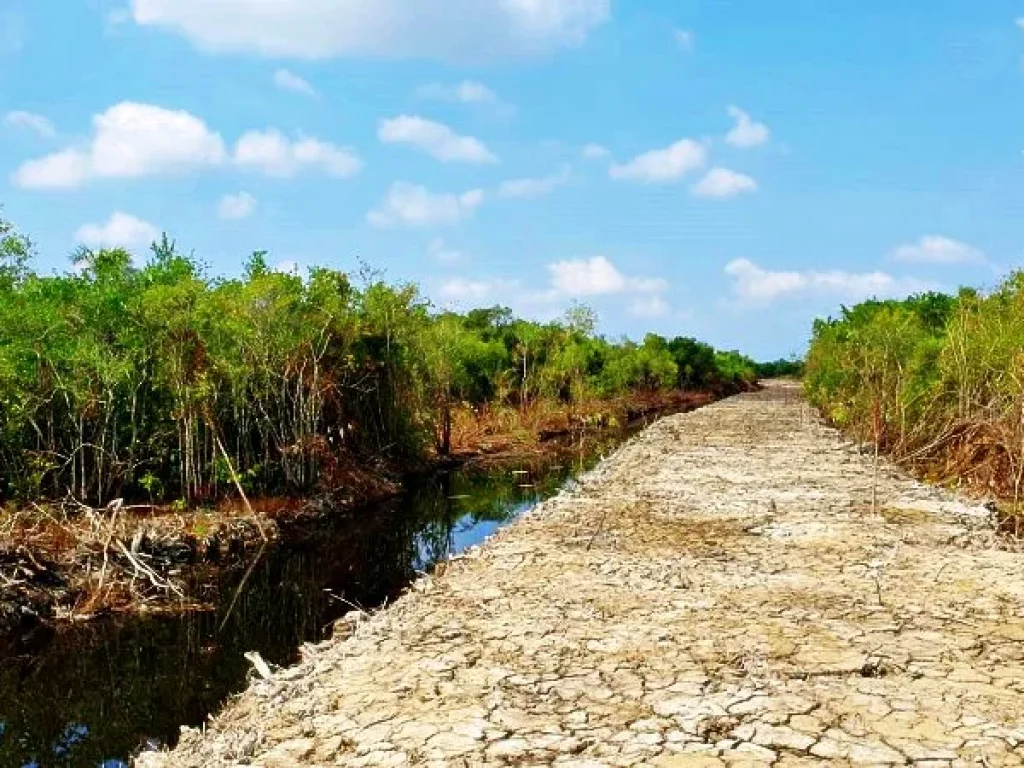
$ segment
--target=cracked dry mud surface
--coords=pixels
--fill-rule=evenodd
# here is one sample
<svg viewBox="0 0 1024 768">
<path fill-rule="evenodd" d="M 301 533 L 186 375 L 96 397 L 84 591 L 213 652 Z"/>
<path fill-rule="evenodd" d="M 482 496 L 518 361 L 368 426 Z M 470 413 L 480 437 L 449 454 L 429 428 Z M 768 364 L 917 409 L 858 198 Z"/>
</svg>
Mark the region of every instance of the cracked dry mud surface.
<svg viewBox="0 0 1024 768">
<path fill-rule="evenodd" d="M 423 581 L 394 605 L 359 624 L 352 636 L 305 649 L 303 663 L 255 684 L 212 722 L 204 734 L 187 730 L 175 752 L 140 757 L 141 766 L 474 766 L 491 765 L 624 766 L 855 765 L 988 766 L 1024 765 L 1024 557 L 998 547 L 985 512 L 880 464 L 876 508 L 872 509 L 873 460 L 819 422 L 792 385 L 772 384 L 765 390 L 660 421 L 619 450 L 574 488 L 547 502 L 479 549 Z"/>
</svg>

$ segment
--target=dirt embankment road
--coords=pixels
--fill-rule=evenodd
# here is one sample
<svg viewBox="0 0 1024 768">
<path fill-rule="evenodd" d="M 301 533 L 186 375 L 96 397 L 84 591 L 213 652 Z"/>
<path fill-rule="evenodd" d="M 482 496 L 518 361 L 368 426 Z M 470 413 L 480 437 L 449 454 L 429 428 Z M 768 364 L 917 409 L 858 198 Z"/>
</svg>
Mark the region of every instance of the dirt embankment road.
<svg viewBox="0 0 1024 768">
<path fill-rule="evenodd" d="M 793 386 L 777 385 L 684 415 L 664 419 L 622 448 L 572 491 L 565 492 L 376 616 L 361 623 L 351 637 L 306 650 L 304 663 L 253 685 L 202 733 L 188 731 L 176 752 L 142 757 L 142 766 L 514 765 L 615 766 L 916 764 L 925 766 L 1024 765 L 1024 556 L 1000 549 L 982 510 L 881 466 L 872 508 L 873 462 L 816 420 Z"/>
</svg>

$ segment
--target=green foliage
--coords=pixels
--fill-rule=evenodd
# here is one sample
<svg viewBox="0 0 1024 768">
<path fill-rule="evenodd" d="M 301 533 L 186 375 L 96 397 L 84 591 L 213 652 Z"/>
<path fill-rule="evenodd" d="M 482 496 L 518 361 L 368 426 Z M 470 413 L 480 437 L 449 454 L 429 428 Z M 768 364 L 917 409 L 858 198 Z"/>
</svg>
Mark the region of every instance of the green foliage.
<svg viewBox="0 0 1024 768">
<path fill-rule="evenodd" d="M 151 472 L 146 472 L 138 481 L 140 486 L 149 494 L 151 498 L 157 497 L 161 497 L 163 488 L 162 483 L 158 477 Z"/>
<path fill-rule="evenodd" d="M 12 224 L 0 217 L 0 289 L 6 286 L 9 290 L 11 285 L 25 276 L 33 250 L 32 242 L 25 236 L 17 232 Z"/>
<path fill-rule="evenodd" d="M 710 386 L 714 384 L 719 373 L 715 357 L 714 347 L 691 338 L 677 338 L 669 342 L 669 350 L 677 367 L 677 385 L 681 388 L 700 388 Z"/>
<path fill-rule="evenodd" d="M 677 387 L 678 367 L 665 338 L 649 333 L 640 345 L 628 341 L 617 347 L 610 350 L 602 378 L 602 392 L 609 393 L 633 390 L 648 391 L 668 390 Z"/>
<path fill-rule="evenodd" d="M 759 379 L 782 378 L 801 378 L 804 373 L 804 361 L 794 358 L 786 359 L 781 357 L 779 360 L 756 364 L 756 372 Z"/>
<path fill-rule="evenodd" d="M 837 423 L 904 456 L 937 456 L 952 449 L 965 435 L 984 436 L 986 456 L 994 458 L 1019 493 L 1024 472 L 1024 422 L 1024 273 L 1017 272 L 988 296 L 966 288 L 954 296 L 929 292 L 903 301 L 870 301 L 842 310 L 840 318 L 816 321 L 804 379 L 809 398 Z"/>
<path fill-rule="evenodd" d="M 839 425 L 856 427 L 864 437 L 874 437 L 880 423 L 887 426 L 889 438 L 901 438 L 916 422 L 941 416 L 928 410 L 934 407 L 933 395 L 940 394 L 942 386 L 938 357 L 949 340 L 949 323 L 957 302 L 951 297 L 934 294 L 925 294 L 902 301 L 869 301 L 842 310 L 840 318 L 815 322 L 804 384 L 812 401 L 822 407 Z"/>
<path fill-rule="evenodd" d="M 754 361 L 737 351 L 720 351 L 715 353 L 716 374 L 718 379 L 718 388 L 732 388 L 744 385 L 754 385 L 757 381 L 757 365 Z"/>
<path fill-rule="evenodd" d="M 0 218 L 0 498 L 74 497 L 98 503 L 123 495 L 198 503 L 232 490 L 235 475 L 253 493 L 303 493 L 325 478 L 344 456 L 399 460 L 419 456 L 431 444 L 442 453 L 449 450 L 453 408 L 491 403 L 525 406 L 542 397 L 576 405 L 590 397 L 683 388 L 734 390 L 754 381 L 753 363 L 736 353 L 720 353 L 696 340 L 648 335 L 641 343 L 609 341 L 596 333 L 597 317 L 588 307 L 574 305 L 560 322 L 539 323 L 515 318 L 507 308 L 476 309 L 464 314 L 434 311 L 414 284 L 389 284 L 365 268 L 356 286 L 345 273 L 318 267 L 302 278 L 269 270 L 266 252 L 253 252 L 238 279 L 215 279 L 164 234 L 142 265 L 123 249 L 81 250 L 73 255 L 74 268 L 64 275 L 40 276 L 30 270 L 31 242 Z"/>
</svg>

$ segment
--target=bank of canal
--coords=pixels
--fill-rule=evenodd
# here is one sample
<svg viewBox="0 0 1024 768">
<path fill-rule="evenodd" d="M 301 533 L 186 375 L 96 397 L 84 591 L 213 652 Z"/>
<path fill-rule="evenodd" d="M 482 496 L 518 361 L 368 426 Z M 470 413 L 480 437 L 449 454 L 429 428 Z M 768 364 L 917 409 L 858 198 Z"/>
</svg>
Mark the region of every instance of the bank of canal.
<svg viewBox="0 0 1024 768">
<path fill-rule="evenodd" d="M 796 383 L 772 382 L 763 389 L 658 422 L 563 492 L 369 619 L 348 636 L 304 650 L 302 663 L 255 683 L 200 730 L 188 731 L 172 753 L 147 753 L 139 768 L 378 766 L 455 767 L 553 765 L 569 768 L 793 767 L 816 765 L 1024 766 L 1024 562 L 1012 542 L 1001 539 L 989 507 L 914 480 L 824 425 L 806 405 Z"/>
<path fill-rule="evenodd" d="M 626 429 L 567 446 L 563 455 L 486 469 L 467 466 L 418 481 L 400 497 L 292 536 L 267 551 L 238 591 L 247 569 L 246 562 L 206 577 L 192 592 L 217 608 L 210 612 L 134 617 L 35 630 L 29 635 L 0 639 L 0 765 L 29 768 L 120 768 L 142 747 L 173 744 L 182 725 L 199 726 L 232 695 L 244 689 L 251 666 L 243 654 L 254 650 L 273 665 L 293 664 L 303 643 L 327 639 L 335 620 L 357 606 L 371 610 L 397 597 L 419 573 L 481 541 L 543 499 L 550 496 L 645 424 L 637 423 Z"/>
</svg>

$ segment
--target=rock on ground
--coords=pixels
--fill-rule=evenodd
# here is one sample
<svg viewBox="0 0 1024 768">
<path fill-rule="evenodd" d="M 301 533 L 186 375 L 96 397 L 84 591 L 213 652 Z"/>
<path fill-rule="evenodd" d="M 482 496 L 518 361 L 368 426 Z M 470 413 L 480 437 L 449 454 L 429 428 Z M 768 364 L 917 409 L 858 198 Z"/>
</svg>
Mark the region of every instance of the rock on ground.
<svg viewBox="0 0 1024 768">
<path fill-rule="evenodd" d="M 361 623 L 346 638 L 307 648 L 301 665 L 254 684 L 203 731 L 187 730 L 172 753 L 142 755 L 143 768 L 233 766 L 487 766 L 491 765 L 622 766 L 861 765 L 1024 766 L 1024 568 L 1022 556 L 1000 547 L 982 510 L 910 479 L 882 461 L 873 506 L 873 460 L 820 423 L 793 385 L 777 385 L 688 414 L 664 419 L 634 439 L 582 480 L 470 554 L 420 582 L 396 604 Z"/>
</svg>

